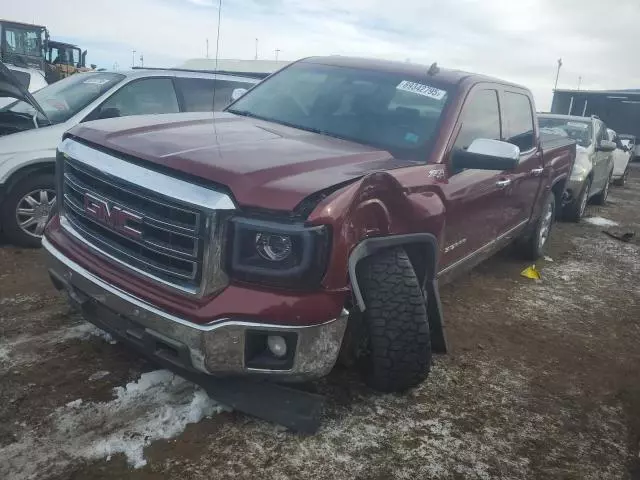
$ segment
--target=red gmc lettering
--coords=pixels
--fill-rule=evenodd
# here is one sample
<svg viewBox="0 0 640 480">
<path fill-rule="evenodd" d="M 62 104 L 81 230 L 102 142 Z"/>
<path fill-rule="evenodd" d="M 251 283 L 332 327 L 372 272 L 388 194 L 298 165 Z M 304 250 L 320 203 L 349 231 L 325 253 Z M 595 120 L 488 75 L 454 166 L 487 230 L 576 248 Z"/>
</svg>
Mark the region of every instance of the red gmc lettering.
<svg viewBox="0 0 640 480">
<path fill-rule="evenodd" d="M 142 224 L 143 218 L 118 206 L 114 206 L 110 207 L 107 201 L 88 193 L 84 193 L 84 210 L 86 215 L 93 218 L 100 223 L 107 225 L 117 232 L 133 238 L 141 238 L 143 232 L 133 227 L 128 223 Z"/>
</svg>

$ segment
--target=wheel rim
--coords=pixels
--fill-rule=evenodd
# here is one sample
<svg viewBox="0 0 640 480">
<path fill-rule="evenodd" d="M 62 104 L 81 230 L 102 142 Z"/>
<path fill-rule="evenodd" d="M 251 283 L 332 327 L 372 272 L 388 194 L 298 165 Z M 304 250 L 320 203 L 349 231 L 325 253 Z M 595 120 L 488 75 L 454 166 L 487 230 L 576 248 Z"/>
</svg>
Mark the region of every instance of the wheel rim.
<svg viewBox="0 0 640 480">
<path fill-rule="evenodd" d="M 588 201 L 588 191 L 590 186 L 589 183 L 587 183 L 582 194 L 579 213 L 580 217 L 581 218 L 584 214 Z"/>
<path fill-rule="evenodd" d="M 42 235 L 51 211 L 55 205 L 56 197 L 55 191 L 51 189 L 38 189 L 30 192 L 23 196 L 18 203 L 16 209 L 16 220 L 18 225 L 23 232 L 31 237 L 40 238 Z"/>
<path fill-rule="evenodd" d="M 538 244 L 540 250 L 545 245 L 548 239 L 551 227 L 553 216 L 553 204 L 549 202 L 541 220 L 541 224 L 539 232 L 539 237 Z"/>
</svg>

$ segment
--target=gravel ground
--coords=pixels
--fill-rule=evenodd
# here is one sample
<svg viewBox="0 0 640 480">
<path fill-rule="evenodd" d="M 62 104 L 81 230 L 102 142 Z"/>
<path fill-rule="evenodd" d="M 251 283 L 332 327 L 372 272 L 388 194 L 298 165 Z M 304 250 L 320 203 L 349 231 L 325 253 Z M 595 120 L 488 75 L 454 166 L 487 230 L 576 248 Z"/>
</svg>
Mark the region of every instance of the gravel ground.
<svg viewBox="0 0 640 480">
<path fill-rule="evenodd" d="M 451 353 L 436 359 L 431 376 L 422 386 L 405 395 L 378 395 L 363 387 L 356 375 L 341 368 L 311 387 L 328 396 L 328 406 L 321 430 L 314 436 L 295 435 L 273 425 L 226 409 L 205 396 L 200 389 L 147 362 L 73 314 L 49 284 L 40 251 L 0 247 L 0 479 L 224 479 L 228 478 L 407 479 L 489 479 L 493 478 L 640 479 L 640 215 L 640 168 L 635 168 L 629 186 L 613 189 L 608 206 L 589 208 L 590 223 L 556 225 L 548 258 L 537 263 L 543 279 L 537 282 L 518 275 L 526 265 L 507 250 L 445 288 L 442 293 Z M 638 233 L 628 244 L 604 234 L 603 230 Z"/>
</svg>

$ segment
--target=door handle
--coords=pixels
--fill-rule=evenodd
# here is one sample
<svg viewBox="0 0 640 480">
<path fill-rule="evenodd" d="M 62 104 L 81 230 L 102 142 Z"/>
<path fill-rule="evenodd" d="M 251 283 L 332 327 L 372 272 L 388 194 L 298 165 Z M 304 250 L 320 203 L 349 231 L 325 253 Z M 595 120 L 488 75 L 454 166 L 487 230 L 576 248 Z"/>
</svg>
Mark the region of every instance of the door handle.
<svg viewBox="0 0 640 480">
<path fill-rule="evenodd" d="M 496 186 L 501 189 L 503 189 L 510 185 L 513 182 L 509 179 L 504 179 L 506 180 L 500 180 L 496 182 Z"/>
<path fill-rule="evenodd" d="M 542 168 L 536 168 L 534 169 L 533 169 L 529 172 L 534 176 L 539 176 L 543 173 L 544 169 Z"/>
</svg>

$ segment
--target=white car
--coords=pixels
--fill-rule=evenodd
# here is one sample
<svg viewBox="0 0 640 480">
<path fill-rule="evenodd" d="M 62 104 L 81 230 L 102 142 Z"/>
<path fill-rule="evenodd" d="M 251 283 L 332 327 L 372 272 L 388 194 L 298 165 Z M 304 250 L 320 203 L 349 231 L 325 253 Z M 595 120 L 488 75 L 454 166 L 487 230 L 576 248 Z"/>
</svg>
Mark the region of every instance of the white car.
<svg viewBox="0 0 640 480">
<path fill-rule="evenodd" d="M 636 160 L 639 155 L 639 151 L 640 145 L 637 144 L 637 139 L 635 135 L 625 134 L 618 134 L 622 144 L 628 148 L 630 152 L 631 156 L 631 161 Z"/>
<path fill-rule="evenodd" d="M 31 95 L 0 61 L 0 97 L 12 97 L 14 102 L 0 109 L 0 225 L 3 235 L 12 243 L 23 246 L 39 246 L 46 222 L 55 204 L 55 190 L 54 177 L 56 150 L 64 132 L 79 123 L 97 119 L 138 115 L 220 110 L 230 103 L 232 96 L 259 83 L 260 78 L 230 74 L 175 70 L 147 70 L 141 69 L 119 72 L 94 72 L 78 73 L 47 86 Z"/>
<path fill-rule="evenodd" d="M 620 186 L 624 186 L 629 174 L 629 165 L 632 159 L 633 152 L 628 147 L 624 145 L 616 132 L 611 129 L 607 129 L 608 139 L 616 144 L 616 149 L 612 152 L 614 164 L 612 179 L 614 185 Z"/>
<path fill-rule="evenodd" d="M 5 65 L 16 78 L 31 94 L 47 86 L 48 85 L 43 74 L 38 70 L 31 68 L 24 68 L 11 65 Z M 15 99 L 4 97 L 0 99 L 0 108 L 12 103 Z"/>
</svg>

